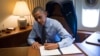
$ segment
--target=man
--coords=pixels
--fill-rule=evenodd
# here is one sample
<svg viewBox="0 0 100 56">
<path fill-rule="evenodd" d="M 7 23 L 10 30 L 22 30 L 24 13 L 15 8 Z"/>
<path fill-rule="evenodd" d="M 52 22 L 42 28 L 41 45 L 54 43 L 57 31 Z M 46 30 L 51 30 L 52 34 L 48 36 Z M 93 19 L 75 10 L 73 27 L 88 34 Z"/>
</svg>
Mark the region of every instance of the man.
<svg viewBox="0 0 100 56">
<path fill-rule="evenodd" d="M 42 45 L 45 45 L 44 46 L 45 48 L 46 49 L 50 50 L 53 49 L 57 49 L 59 46 L 60 48 L 63 47 L 68 46 L 72 44 L 74 40 L 73 40 L 71 35 L 65 30 L 61 24 L 61 23 L 54 19 L 48 18 L 47 15 L 46 11 L 42 8 L 41 7 L 37 7 L 33 9 L 35 10 L 32 11 L 32 15 L 33 15 L 36 21 L 34 22 L 32 30 L 29 35 L 28 39 L 28 43 L 31 45 L 32 45 L 33 48 L 38 48 Z M 42 42 L 43 42 L 43 38 L 45 38 L 46 39 L 44 44 L 43 43 L 42 44 L 38 42 L 34 40 L 36 39 L 34 38 L 37 38 L 37 36 L 41 39 L 40 42 Z M 45 32 L 46 37 L 44 37 L 41 35 L 43 34 L 42 29 L 44 32 L 43 27 L 44 25 L 45 29 L 46 34 Z"/>
</svg>

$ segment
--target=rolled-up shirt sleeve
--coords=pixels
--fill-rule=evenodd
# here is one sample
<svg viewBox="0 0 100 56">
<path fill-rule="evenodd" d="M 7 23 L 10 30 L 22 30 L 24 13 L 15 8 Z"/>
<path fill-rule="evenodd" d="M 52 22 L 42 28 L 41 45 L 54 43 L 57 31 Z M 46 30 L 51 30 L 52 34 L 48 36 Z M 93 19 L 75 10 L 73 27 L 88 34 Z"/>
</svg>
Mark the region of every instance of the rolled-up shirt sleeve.
<svg viewBox="0 0 100 56">
<path fill-rule="evenodd" d="M 27 41 L 28 39 L 28 44 L 33 45 L 31 44 L 36 41 L 34 39 L 36 36 L 36 34 L 34 29 L 32 27 L 32 30 L 29 35 Z"/>
<path fill-rule="evenodd" d="M 57 32 L 58 30 L 59 38 L 60 36 L 62 40 L 59 42 L 58 43 L 58 44 L 60 48 L 63 47 L 68 46 L 72 44 L 74 40 L 71 35 L 71 34 L 68 33 L 66 29 L 65 31 L 65 29 L 61 24 L 61 22 L 60 24 L 57 20 L 55 25 L 56 27 Z"/>
</svg>

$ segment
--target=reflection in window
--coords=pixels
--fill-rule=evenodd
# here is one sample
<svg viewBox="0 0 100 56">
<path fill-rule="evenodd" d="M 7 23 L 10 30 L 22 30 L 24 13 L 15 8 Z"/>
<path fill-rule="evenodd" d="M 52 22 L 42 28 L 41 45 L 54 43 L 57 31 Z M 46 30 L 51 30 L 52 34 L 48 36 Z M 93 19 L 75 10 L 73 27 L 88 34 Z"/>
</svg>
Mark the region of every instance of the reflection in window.
<svg viewBox="0 0 100 56">
<path fill-rule="evenodd" d="M 91 28 L 97 27 L 99 20 L 99 9 L 83 9 L 82 12 L 82 23 L 84 27 L 90 27 L 88 28 L 92 27 Z"/>
</svg>

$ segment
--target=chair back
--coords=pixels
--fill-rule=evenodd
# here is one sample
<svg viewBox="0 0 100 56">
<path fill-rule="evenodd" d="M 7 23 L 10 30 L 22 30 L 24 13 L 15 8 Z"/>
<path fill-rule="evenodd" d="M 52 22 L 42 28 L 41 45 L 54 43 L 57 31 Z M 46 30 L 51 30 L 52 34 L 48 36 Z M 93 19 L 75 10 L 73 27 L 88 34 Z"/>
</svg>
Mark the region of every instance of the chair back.
<svg viewBox="0 0 100 56">
<path fill-rule="evenodd" d="M 72 1 L 56 2 L 57 1 L 49 1 L 46 5 L 46 10 L 48 14 L 48 17 L 50 17 L 54 19 L 56 19 L 61 22 L 61 23 L 66 30 L 74 37 L 75 37 L 75 42 L 79 42 L 80 41 L 78 36 L 77 33 L 77 19 L 76 15 Z"/>
</svg>

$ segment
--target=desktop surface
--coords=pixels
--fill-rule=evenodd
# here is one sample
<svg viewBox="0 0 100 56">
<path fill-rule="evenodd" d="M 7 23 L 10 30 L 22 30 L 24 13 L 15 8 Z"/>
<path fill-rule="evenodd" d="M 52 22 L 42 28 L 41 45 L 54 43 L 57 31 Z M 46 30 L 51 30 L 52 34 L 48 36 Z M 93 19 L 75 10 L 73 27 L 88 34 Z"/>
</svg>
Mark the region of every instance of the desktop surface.
<svg viewBox="0 0 100 56">
<path fill-rule="evenodd" d="M 77 43 L 78 47 L 82 49 L 88 56 L 100 56 L 100 42 L 98 42 L 98 39 L 100 39 L 100 32 L 96 31 L 98 32 L 95 32 L 92 34 L 86 39 L 81 43 Z M 87 42 L 88 42 L 88 43 L 87 44 Z"/>
<path fill-rule="evenodd" d="M 27 46 L 25 47 L 18 47 L 4 48 L 0 48 L 0 56 L 42 56 L 40 54 L 40 50 L 38 49 L 33 49 L 32 46 Z M 100 46 L 96 45 L 94 45 L 86 43 L 86 41 L 87 39 L 91 39 L 91 36 L 86 39 L 86 40 L 81 43 L 75 43 L 75 45 L 83 52 L 80 54 L 69 54 L 59 55 L 55 55 L 58 56 L 100 56 Z M 96 34 L 96 37 L 98 37 L 98 34 Z M 93 34 L 92 36 L 94 36 Z"/>
<path fill-rule="evenodd" d="M 34 49 L 30 46 L 25 46 L 27 47 L 17 47 L 5 48 L 0 48 L 0 56 L 42 56 L 40 54 L 40 50 L 38 49 Z M 83 53 L 79 53 L 81 54 L 69 54 L 59 55 L 55 55 L 58 56 L 87 56 Z"/>
</svg>

